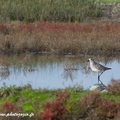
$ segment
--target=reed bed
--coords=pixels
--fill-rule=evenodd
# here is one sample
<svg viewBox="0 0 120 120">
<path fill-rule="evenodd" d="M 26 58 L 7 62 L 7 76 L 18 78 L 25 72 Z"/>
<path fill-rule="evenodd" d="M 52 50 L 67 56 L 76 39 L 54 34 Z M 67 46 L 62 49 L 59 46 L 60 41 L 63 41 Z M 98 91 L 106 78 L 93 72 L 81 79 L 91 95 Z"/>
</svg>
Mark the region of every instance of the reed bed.
<svg viewBox="0 0 120 120">
<path fill-rule="evenodd" d="M 99 2 L 96 4 L 95 0 L 57 0 L 1 0 L 0 3 L 0 22 L 3 22 L 16 20 L 28 22 L 41 21 L 65 21 L 63 22 L 69 21 L 73 22 L 78 21 L 82 21 L 86 18 L 91 17 L 100 17 L 101 15 L 101 11 L 99 6 Z"/>
<path fill-rule="evenodd" d="M 0 26 L 0 51 L 22 52 L 45 52 L 61 54 L 115 54 L 119 53 L 120 49 L 120 32 L 119 34 L 120 28 L 120 24 L 116 22 L 103 22 L 99 21 L 101 22 L 83 23 L 78 24 L 72 23 L 51 22 L 39 22 L 24 24 L 26 23 L 16 22 L 12 22 L 5 24 L 1 23 Z"/>
</svg>

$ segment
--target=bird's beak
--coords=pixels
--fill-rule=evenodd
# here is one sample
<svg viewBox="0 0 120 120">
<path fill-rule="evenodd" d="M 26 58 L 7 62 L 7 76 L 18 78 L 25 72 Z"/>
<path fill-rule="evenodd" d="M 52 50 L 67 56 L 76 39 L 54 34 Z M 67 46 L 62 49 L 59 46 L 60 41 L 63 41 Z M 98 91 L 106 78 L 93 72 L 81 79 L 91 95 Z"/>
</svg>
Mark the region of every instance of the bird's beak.
<svg viewBox="0 0 120 120">
<path fill-rule="evenodd" d="M 89 60 L 86 61 L 89 62 Z"/>
</svg>

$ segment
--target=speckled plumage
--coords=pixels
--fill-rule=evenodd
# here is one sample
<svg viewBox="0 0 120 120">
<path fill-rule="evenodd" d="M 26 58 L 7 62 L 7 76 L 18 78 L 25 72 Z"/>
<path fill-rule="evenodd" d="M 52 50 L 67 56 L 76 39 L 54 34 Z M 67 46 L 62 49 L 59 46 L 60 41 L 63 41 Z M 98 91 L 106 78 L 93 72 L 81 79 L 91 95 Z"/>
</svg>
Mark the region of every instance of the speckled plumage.
<svg viewBox="0 0 120 120">
<path fill-rule="evenodd" d="M 90 61 L 90 67 L 92 70 L 92 71 L 100 73 L 99 75 L 98 73 L 98 83 L 100 81 L 100 77 L 104 71 L 112 69 L 107 67 L 106 67 L 96 62 L 95 62 L 93 58 L 89 58 L 88 61 L 89 63 Z"/>
<path fill-rule="evenodd" d="M 95 72 L 105 72 L 103 71 L 108 70 L 112 68 L 108 68 L 96 62 L 95 62 L 93 58 L 89 58 L 90 66 L 91 69 Z"/>
</svg>

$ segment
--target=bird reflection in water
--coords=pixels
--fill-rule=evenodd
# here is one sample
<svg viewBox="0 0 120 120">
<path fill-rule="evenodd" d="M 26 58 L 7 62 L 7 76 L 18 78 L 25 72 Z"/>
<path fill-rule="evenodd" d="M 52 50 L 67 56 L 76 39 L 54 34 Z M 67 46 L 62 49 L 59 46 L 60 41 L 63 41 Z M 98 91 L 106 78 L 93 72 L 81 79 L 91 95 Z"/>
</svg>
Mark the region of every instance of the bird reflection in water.
<svg viewBox="0 0 120 120">
<path fill-rule="evenodd" d="M 101 91 L 105 90 L 105 86 L 106 87 L 103 83 L 99 84 L 100 83 L 96 84 L 93 84 L 95 85 L 91 86 L 89 90 L 94 91 Z"/>
</svg>

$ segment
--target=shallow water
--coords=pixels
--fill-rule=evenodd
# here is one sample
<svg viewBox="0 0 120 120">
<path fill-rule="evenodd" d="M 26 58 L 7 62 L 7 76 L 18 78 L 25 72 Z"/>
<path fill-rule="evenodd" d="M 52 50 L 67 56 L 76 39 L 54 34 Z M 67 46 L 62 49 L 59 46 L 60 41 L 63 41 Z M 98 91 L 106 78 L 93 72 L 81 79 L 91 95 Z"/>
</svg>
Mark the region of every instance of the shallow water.
<svg viewBox="0 0 120 120">
<path fill-rule="evenodd" d="M 80 55 L 79 56 L 69 55 L 57 55 L 39 54 L 35 54 L 34 53 L 30 54 L 15 55 L 5 54 L 7 55 L 1 54 L 0 56 L 1 58 L 0 63 L 1 61 L 0 72 L 0 88 L 4 85 L 9 86 L 14 85 L 19 86 L 23 86 L 27 84 L 31 84 L 33 89 L 39 88 L 43 88 L 54 89 L 70 87 L 77 86 L 83 86 L 84 89 L 87 89 L 94 84 L 98 83 L 97 76 L 99 74 L 92 72 L 89 68 L 89 64 L 85 61 L 87 61 L 89 57 L 92 57 L 103 65 L 104 65 L 113 69 L 104 72 L 101 76 L 101 81 L 106 85 L 109 83 L 112 78 L 116 79 L 120 79 L 120 65 L 119 63 L 120 59 L 119 55 L 117 56 L 110 57 L 106 57 L 98 55 L 95 56 L 91 55 L 84 56 Z"/>
</svg>

